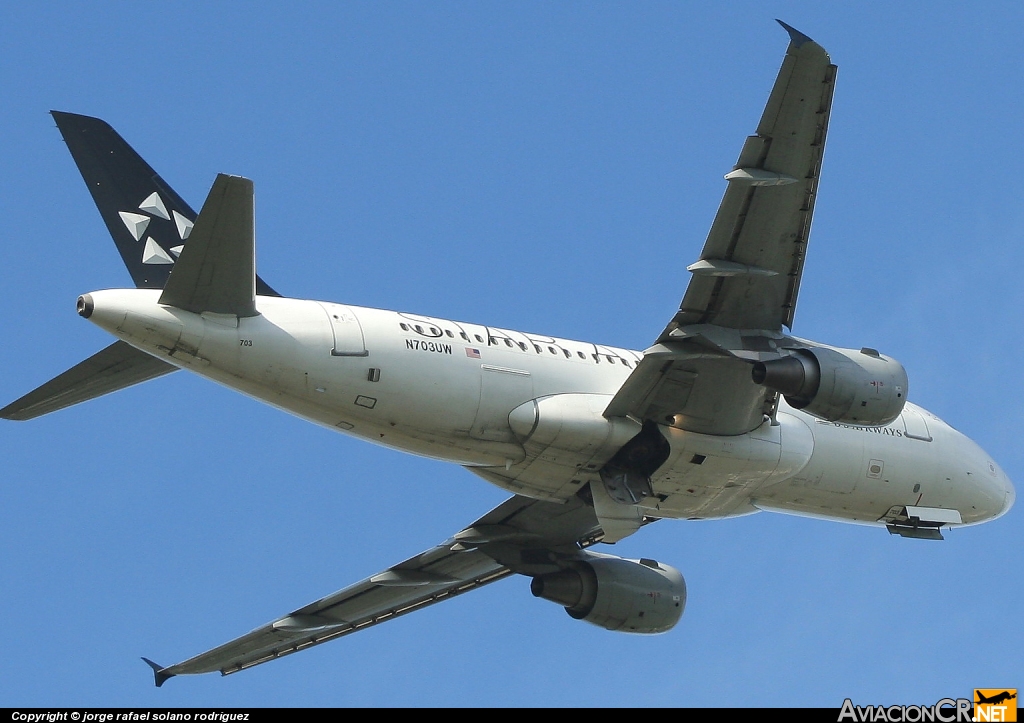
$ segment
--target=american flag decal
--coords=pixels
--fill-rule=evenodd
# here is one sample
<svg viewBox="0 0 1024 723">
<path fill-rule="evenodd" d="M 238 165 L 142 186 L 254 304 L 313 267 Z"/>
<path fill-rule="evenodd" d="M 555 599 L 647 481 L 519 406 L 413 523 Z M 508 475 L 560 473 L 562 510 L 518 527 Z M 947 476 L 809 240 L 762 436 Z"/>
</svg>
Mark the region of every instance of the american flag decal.
<svg viewBox="0 0 1024 723">
<path fill-rule="evenodd" d="M 474 348 L 467 348 L 465 349 L 467 357 L 477 359 L 481 359 L 481 354 L 479 350 Z"/>
</svg>

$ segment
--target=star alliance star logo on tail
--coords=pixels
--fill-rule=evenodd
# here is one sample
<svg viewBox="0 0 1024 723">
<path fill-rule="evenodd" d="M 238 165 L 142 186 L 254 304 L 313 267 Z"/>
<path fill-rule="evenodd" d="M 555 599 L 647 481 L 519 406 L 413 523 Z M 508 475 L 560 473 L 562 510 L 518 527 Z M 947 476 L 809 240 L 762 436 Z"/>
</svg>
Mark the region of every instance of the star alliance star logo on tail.
<svg viewBox="0 0 1024 723">
<path fill-rule="evenodd" d="M 140 203 L 137 210 L 145 212 L 143 215 L 134 211 L 120 211 L 118 214 L 129 232 L 135 240 L 141 242 L 145 236 L 145 244 L 142 254 L 142 263 L 150 265 L 173 264 L 176 257 L 180 255 L 185 241 L 190 236 L 194 223 L 175 210 L 169 213 L 163 200 L 157 192 L 153 192 Z M 153 219 L 172 220 L 172 215 L 177 232 L 178 239 L 183 242 L 165 250 L 151 235 L 145 235 Z"/>
</svg>

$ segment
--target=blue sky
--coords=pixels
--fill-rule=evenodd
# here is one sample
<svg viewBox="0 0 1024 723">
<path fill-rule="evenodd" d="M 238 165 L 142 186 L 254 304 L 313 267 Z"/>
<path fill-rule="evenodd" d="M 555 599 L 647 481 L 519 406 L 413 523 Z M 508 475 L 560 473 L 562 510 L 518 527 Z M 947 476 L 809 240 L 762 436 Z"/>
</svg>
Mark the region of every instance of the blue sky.
<svg viewBox="0 0 1024 723">
<path fill-rule="evenodd" d="M 0 309 L 0 403 L 13 399 L 110 343 L 108 337 L 73 313 L 79 293 L 131 283 L 47 111 L 52 108 L 104 117 L 197 209 L 218 172 L 246 175 L 256 182 L 259 273 L 285 295 L 388 308 L 644 349 L 676 310 L 744 136 L 753 132 L 787 44 L 778 16 L 822 43 L 839 67 L 830 133 L 794 333 L 843 347 L 873 346 L 903 361 L 910 375 L 910 397 L 981 443 L 1019 484 L 1024 478 L 1021 311 L 1024 84 L 1024 8 L 1017 3 L 505 3 L 123 4 L 6 3 L 0 11 L 0 133 Z M 530 597 L 528 579 L 514 579 L 242 674 L 174 679 L 158 691 L 139 655 L 175 663 L 434 545 L 506 497 L 458 467 L 416 458 L 325 431 L 200 379 L 177 374 L 31 422 L 0 424 L 0 651 L 0 705 L 278 706 L 283 705 L 811 705 L 927 703 L 982 687 L 1024 687 L 1021 506 L 995 523 L 951 532 L 943 543 L 903 540 L 876 529 L 770 514 L 715 522 L 660 522 L 606 551 L 662 560 L 682 570 L 690 587 L 687 611 L 675 631 L 652 638 L 615 634 L 572 620 L 558 606 Z"/>
</svg>

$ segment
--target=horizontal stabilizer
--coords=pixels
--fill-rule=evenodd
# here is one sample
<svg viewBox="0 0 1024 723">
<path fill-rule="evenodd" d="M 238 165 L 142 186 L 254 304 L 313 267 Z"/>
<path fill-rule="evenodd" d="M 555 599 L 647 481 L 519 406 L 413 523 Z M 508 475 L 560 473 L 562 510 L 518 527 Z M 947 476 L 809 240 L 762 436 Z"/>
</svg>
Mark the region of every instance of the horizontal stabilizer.
<svg viewBox="0 0 1024 723">
<path fill-rule="evenodd" d="M 188 243 L 183 249 L 158 302 L 195 313 L 208 312 L 246 317 L 258 315 L 255 304 L 254 208 L 253 183 L 250 179 L 219 174 L 197 218 Z"/>
<path fill-rule="evenodd" d="M 24 421 L 117 391 L 166 374 L 176 370 L 174 366 L 138 350 L 122 341 L 118 341 L 0 410 L 0 417 L 11 420 Z"/>
</svg>

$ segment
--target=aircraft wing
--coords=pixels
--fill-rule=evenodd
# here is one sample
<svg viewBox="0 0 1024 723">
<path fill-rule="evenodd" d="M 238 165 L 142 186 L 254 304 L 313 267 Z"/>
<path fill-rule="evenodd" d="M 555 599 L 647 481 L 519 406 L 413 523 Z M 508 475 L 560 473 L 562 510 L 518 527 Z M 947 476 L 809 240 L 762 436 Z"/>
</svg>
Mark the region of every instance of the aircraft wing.
<svg viewBox="0 0 1024 723">
<path fill-rule="evenodd" d="M 172 676 L 218 671 L 226 675 L 338 638 L 480 587 L 517 572 L 531 576 L 561 569 L 557 561 L 576 557 L 581 549 L 594 543 L 602 534 L 592 509 L 574 497 L 566 505 L 514 496 L 445 542 L 366 579 L 298 609 L 243 636 L 180 663 L 165 668 L 146 659 L 154 670 L 157 687 Z"/>
<path fill-rule="evenodd" d="M 792 325 L 805 256 L 828 125 L 836 71 L 825 50 L 804 35 L 788 27 L 792 40 L 754 136 L 747 137 L 733 171 L 726 175 L 728 186 L 698 262 L 689 267 L 692 276 L 679 311 L 659 340 L 668 339 L 675 328 L 693 324 L 711 324 L 738 329 L 778 330 Z"/>
<path fill-rule="evenodd" d="M 805 35 L 783 24 L 792 39 L 756 132 L 745 141 L 734 169 L 726 175 L 728 186 L 698 261 L 687 268 L 692 275 L 677 313 L 605 411 L 607 417 L 631 415 L 707 434 L 740 434 L 760 425 L 768 392 L 751 382 L 749 362 L 761 360 L 759 355 L 776 353 L 772 341 L 783 337 L 782 327 L 791 327 L 803 268 L 825 143 L 836 72 L 825 50 Z"/>
</svg>

